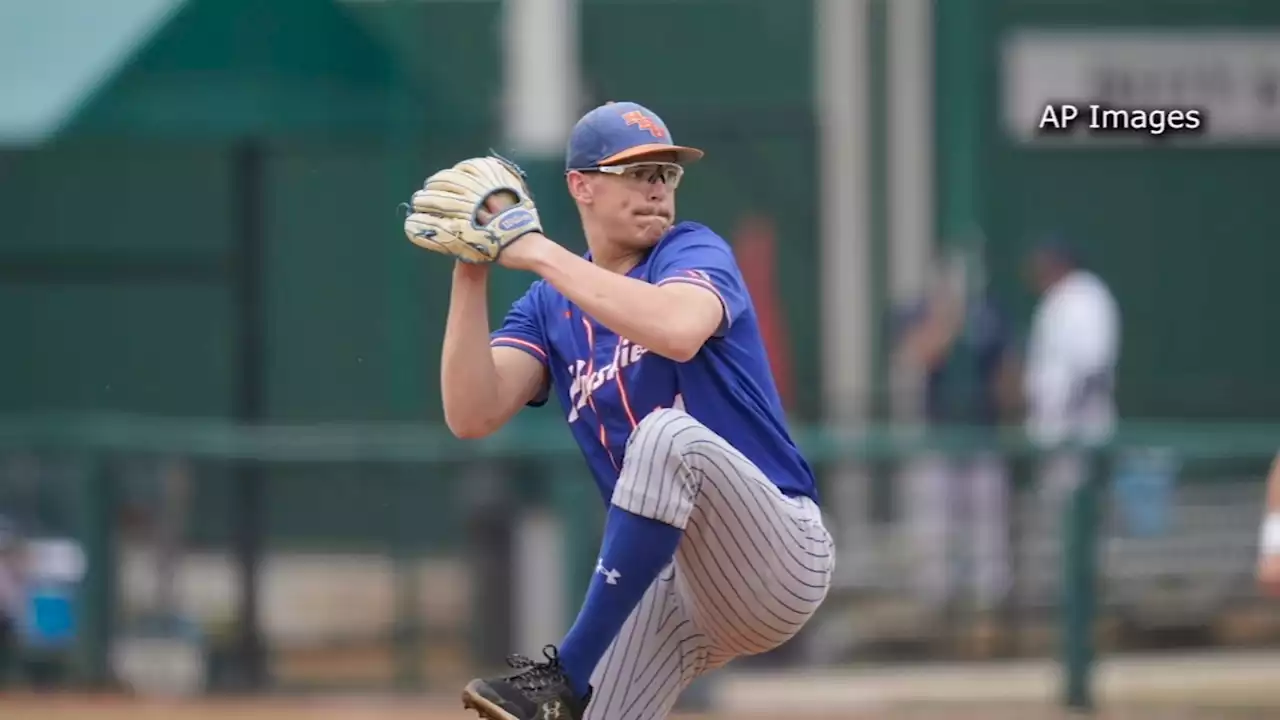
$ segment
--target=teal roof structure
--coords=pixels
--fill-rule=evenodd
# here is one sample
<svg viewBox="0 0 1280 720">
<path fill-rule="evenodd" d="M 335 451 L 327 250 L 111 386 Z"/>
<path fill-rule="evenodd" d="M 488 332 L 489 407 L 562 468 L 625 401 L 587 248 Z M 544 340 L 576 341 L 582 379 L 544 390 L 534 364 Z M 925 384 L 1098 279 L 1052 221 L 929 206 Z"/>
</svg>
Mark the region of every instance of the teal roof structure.
<svg viewBox="0 0 1280 720">
<path fill-rule="evenodd" d="M 0 94 L 0 145 L 34 145 L 56 134 L 102 82 L 117 72 L 156 31 L 163 26 L 187 0 L 16 0 L 0 3 Z"/>
<path fill-rule="evenodd" d="M 0 144 L 37 144 L 61 135 L 226 138 L 383 128 L 401 99 L 399 72 L 386 48 L 336 2 L 309 0 L 25 0 L 0 3 L 0 84 L 8 96 L 0 106 Z"/>
</svg>

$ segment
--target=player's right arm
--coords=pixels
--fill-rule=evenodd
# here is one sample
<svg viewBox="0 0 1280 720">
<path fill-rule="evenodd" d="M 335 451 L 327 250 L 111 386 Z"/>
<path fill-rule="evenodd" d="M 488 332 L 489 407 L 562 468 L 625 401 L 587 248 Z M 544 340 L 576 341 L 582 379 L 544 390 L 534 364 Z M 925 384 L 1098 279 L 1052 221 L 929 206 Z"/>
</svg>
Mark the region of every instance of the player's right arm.
<svg viewBox="0 0 1280 720">
<path fill-rule="evenodd" d="M 455 436 L 465 439 L 482 438 L 504 426 L 523 406 L 536 402 L 545 394 L 548 378 L 545 354 L 536 338 L 525 341 L 532 349 L 521 348 L 518 329 L 511 333 L 511 342 L 491 344 L 487 303 L 487 267 L 458 263 L 454 270 L 450 303 L 443 343 L 441 367 L 442 398 L 446 424 Z M 521 307 L 529 304 L 527 294 L 513 309 L 512 315 L 522 317 L 529 314 Z"/>
</svg>

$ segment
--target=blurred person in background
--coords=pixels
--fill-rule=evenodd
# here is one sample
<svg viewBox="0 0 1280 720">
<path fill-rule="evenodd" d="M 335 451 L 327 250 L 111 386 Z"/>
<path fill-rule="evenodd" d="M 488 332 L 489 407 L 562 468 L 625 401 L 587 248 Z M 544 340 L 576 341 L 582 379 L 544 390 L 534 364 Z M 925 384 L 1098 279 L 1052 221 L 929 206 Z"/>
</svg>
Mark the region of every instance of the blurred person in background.
<svg viewBox="0 0 1280 720">
<path fill-rule="evenodd" d="M 1104 280 L 1082 266 L 1078 252 L 1062 241 L 1054 239 L 1040 243 L 1030 254 L 1028 269 L 1029 279 L 1040 299 L 1033 313 L 1023 384 L 1026 407 L 1026 429 L 1031 440 L 1046 451 L 1067 442 L 1093 444 L 1105 441 L 1114 431 L 1117 413 L 1114 398 L 1114 376 L 1120 348 L 1120 315 L 1116 301 Z M 1079 453 L 1054 453 L 1043 468 L 1040 481 L 1052 508 L 1081 481 L 1087 468 Z"/>
<path fill-rule="evenodd" d="M 1005 599 L 1010 580 L 1008 471 L 1004 459 L 994 452 L 983 451 L 964 455 L 926 455 L 909 464 L 903 488 L 902 505 L 913 550 L 916 589 L 926 607 L 937 616 L 961 591 L 969 594 L 980 613 L 993 613 Z M 900 312 L 897 318 L 897 362 L 924 376 L 923 411 L 928 426 L 956 426 L 994 431 L 1016 403 L 1017 385 L 1016 363 L 1005 313 L 981 282 L 977 291 L 968 294 L 960 265 L 936 272 L 928 297 Z"/>
<path fill-rule="evenodd" d="M 1267 481 L 1265 513 L 1260 536 L 1257 576 L 1260 587 L 1264 593 L 1273 597 L 1280 598 L 1280 453 L 1273 461 Z"/>
<path fill-rule="evenodd" d="M 18 640 L 18 624 L 24 605 L 24 594 L 20 578 L 21 548 L 17 531 L 12 522 L 0 515 L 0 688 L 5 686 L 16 665 Z"/>
</svg>

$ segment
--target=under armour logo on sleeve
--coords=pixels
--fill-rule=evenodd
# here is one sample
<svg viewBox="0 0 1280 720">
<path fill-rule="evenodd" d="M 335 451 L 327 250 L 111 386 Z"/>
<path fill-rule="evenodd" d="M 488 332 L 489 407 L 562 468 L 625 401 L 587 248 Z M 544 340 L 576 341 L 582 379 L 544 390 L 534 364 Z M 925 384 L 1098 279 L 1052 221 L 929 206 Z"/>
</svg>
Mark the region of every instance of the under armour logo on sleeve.
<svg viewBox="0 0 1280 720">
<path fill-rule="evenodd" d="M 620 572 L 614 569 L 607 569 L 603 564 L 603 560 L 598 558 L 596 573 L 604 576 L 606 584 L 613 585 L 617 585 L 621 576 Z"/>
</svg>

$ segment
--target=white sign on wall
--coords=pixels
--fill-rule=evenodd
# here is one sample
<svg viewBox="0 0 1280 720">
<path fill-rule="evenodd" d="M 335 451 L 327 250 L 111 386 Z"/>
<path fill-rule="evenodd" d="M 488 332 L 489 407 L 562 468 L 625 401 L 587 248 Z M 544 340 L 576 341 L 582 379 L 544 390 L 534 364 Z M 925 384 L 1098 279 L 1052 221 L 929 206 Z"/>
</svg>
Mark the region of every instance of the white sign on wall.
<svg viewBox="0 0 1280 720">
<path fill-rule="evenodd" d="M 1048 105 L 1075 104 L 1087 120 L 1089 105 L 1122 109 L 1198 109 L 1205 122 L 1197 132 L 1180 133 L 1208 143 L 1280 143 L 1280 33 L 1208 31 L 1195 32 L 1069 31 L 1026 30 L 1013 32 L 1003 44 L 1002 118 L 1007 134 L 1020 141 L 1065 137 L 1043 135 L 1041 125 Z M 1081 124 L 1069 137 L 1082 139 L 1104 137 Z"/>
</svg>

